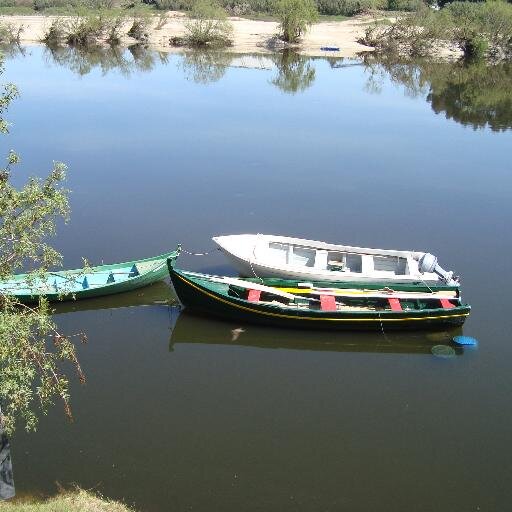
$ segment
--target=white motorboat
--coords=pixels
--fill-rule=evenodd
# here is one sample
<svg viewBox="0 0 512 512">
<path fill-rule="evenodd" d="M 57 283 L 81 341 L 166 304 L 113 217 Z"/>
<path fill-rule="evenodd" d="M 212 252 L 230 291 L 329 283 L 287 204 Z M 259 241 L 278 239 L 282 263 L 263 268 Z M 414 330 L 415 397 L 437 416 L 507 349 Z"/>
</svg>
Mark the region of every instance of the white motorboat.
<svg viewBox="0 0 512 512">
<path fill-rule="evenodd" d="M 212 239 L 228 257 L 241 275 L 248 277 L 273 277 L 317 281 L 339 281 L 377 283 L 419 283 L 445 284 L 458 287 L 460 281 L 450 272 L 444 271 L 437 263 L 437 258 L 429 253 L 413 251 L 385 250 L 338 245 L 305 239 L 259 234 L 242 234 L 238 235 L 217 236 Z"/>
</svg>

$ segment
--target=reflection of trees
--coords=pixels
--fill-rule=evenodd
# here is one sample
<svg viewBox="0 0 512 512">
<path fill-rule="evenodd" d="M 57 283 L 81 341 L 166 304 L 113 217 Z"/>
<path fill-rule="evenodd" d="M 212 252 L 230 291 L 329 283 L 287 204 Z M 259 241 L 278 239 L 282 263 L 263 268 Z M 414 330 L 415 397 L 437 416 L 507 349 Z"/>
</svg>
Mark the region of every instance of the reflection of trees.
<svg viewBox="0 0 512 512">
<path fill-rule="evenodd" d="M 227 68 L 231 63 L 233 58 L 232 55 L 222 51 L 208 50 L 195 50 L 184 53 L 180 66 L 184 73 L 186 79 L 197 83 L 206 84 L 216 82 L 224 76 Z"/>
<path fill-rule="evenodd" d="M 488 126 L 494 131 L 502 131 L 512 128 L 512 67 L 511 63 L 487 66 L 483 63 L 477 63 L 467 66 L 457 65 L 449 72 L 439 73 L 434 66 L 432 70 L 432 87 L 427 99 L 436 113 L 444 112 L 448 119 L 453 119 L 465 125 L 470 125 L 476 128 L 482 128 Z"/>
<path fill-rule="evenodd" d="M 310 58 L 296 53 L 289 50 L 285 50 L 280 54 L 275 54 L 274 59 L 278 73 L 270 82 L 284 92 L 293 94 L 304 91 L 312 85 L 315 79 L 315 69 Z"/>
<path fill-rule="evenodd" d="M 4 43 L 0 45 L 0 53 L 6 57 L 13 58 L 19 56 L 25 56 L 26 50 L 24 47 L 17 43 L 12 43 L 8 44 Z"/>
<path fill-rule="evenodd" d="M 67 68 L 80 75 L 85 75 L 91 72 L 95 68 L 99 68 L 104 75 L 110 71 L 115 70 L 120 71 L 123 75 L 128 76 L 135 71 L 150 71 L 155 65 L 157 60 L 162 63 L 167 63 L 167 56 L 150 50 L 139 44 L 128 47 L 128 50 L 119 47 L 101 46 L 89 46 L 85 48 L 66 46 L 59 46 L 45 47 L 46 57 L 54 63 Z"/>
<path fill-rule="evenodd" d="M 484 62 L 465 64 L 460 62 L 454 63 L 425 62 L 415 63 L 406 62 L 392 63 L 384 61 L 368 63 L 367 68 L 370 72 L 367 88 L 378 90 L 376 86 L 384 76 L 390 77 L 391 81 L 404 87 L 409 96 L 425 96 L 436 114 L 444 113 L 447 118 L 475 128 L 489 127 L 494 131 L 502 131 L 512 128 L 512 64 L 508 63 L 488 65 Z"/>
</svg>

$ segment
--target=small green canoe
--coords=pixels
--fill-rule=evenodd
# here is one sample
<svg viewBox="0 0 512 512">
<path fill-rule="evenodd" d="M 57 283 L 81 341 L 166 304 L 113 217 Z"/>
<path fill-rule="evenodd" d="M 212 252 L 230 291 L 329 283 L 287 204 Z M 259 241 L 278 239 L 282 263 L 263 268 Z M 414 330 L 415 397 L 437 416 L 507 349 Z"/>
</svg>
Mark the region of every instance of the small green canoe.
<svg viewBox="0 0 512 512">
<path fill-rule="evenodd" d="M 358 289 L 351 283 L 303 283 L 295 280 L 273 279 L 238 279 L 184 271 L 174 268 L 174 258 L 169 258 L 168 264 L 171 280 L 180 302 L 187 308 L 222 318 L 292 328 L 370 330 L 398 330 L 437 329 L 462 325 L 470 312 L 470 306 L 461 302 L 458 288 L 444 285 L 434 286 L 400 285 L 392 284 L 393 288 L 381 284 Z"/>
<path fill-rule="evenodd" d="M 21 302 L 26 303 L 37 302 L 41 296 L 51 301 L 82 299 L 121 293 L 148 285 L 165 278 L 167 274 L 166 262 L 168 258 L 177 258 L 180 248 L 174 251 L 150 258 L 121 263 L 92 267 L 86 270 L 80 269 L 51 272 L 45 273 L 42 278 L 28 278 L 26 274 L 19 274 L 8 280 L 0 282 L 0 294 L 14 297 Z"/>
</svg>

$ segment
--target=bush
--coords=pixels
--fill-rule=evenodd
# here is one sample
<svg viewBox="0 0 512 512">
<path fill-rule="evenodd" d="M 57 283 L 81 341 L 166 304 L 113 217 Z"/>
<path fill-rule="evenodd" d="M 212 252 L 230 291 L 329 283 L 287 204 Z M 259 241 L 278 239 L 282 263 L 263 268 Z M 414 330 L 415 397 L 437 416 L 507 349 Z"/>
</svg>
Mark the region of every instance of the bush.
<svg viewBox="0 0 512 512">
<path fill-rule="evenodd" d="M 358 41 L 365 45 L 370 46 L 375 48 L 377 52 L 382 53 L 405 55 L 414 57 L 427 56 L 436 51 L 445 35 L 445 23 L 436 13 L 430 10 L 422 10 L 422 11 L 401 17 L 396 22 L 384 27 L 376 25 L 368 27 L 365 32 L 365 36 Z"/>
<path fill-rule="evenodd" d="M 77 2 L 70 0 L 34 0 L 33 5 L 34 10 L 38 11 L 42 11 L 50 8 L 54 8 L 73 7 L 77 6 Z"/>
<path fill-rule="evenodd" d="M 317 0 L 318 12 L 325 15 L 336 15 L 351 16 L 369 11 L 370 9 L 374 8 L 374 0 Z"/>
<path fill-rule="evenodd" d="M 444 44 L 454 45 L 460 49 L 465 59 L 476 59 L 488 56 L 494 59 L 512 59 L 512 5 L 502 2 L 452 2 L 438 12 L 427 9 L 402 17 L 393 24 L 385 28 L 376 26 L 368 28 L 360 42 L 376 48 L 379 53 L 397 53 L 414 56 L 430 55 Z"/>
<path fill-rule="evenodd" d="M 10 23 L 0 23 L 0 43 L 13 44 L 20 44 L 20 37 L 23 30 L 23 26 L 16 26 Z"/>
<path fill-rule="evenodd" d="M 55 46 L 60 44 L 66 39 L 68 30 L 67 25 L 62 19 L 54 19 L 51 23 L 49 27 L 46 31 L 42 39 L 42 42 L 49 46 Z"/>
<path fill-rule="evenodd" d="M 387 4 L 386 9 L 393 11 L 408 11 L 412 12 L 417 11 L 425 7 L 425 2 L 422 0 L 387 0 Z"/>
<path fill-rule="evenodd" d="M 192 46 L 198 47 L 203 46 L 217 47 L 226 46 L 231 44 L 232 26 L 227 19 L 226 11 L 217 3 L 209 0 L 197 0 L 193 6 L 190 15 L 192 19 L 185 24 L 186 33 L 185 38 L 186 43 Z"/>
<path fill-rule="evenodd" d="M 103 15 L 79 16 L 70 21 L 67 27 L 67 31 L 66 40 L 69 45 L 81 47 L 96 44 L 102 39 L 104 39 L 109 25 L 108 21 Z"/>
<path fill-rule="evenodd" d="M 107 26 L 106 32 L 107 32 L 106 38 L 106 42 L 111 46 L 116 46 L 120 44 L 122 35 L 121 31 L 126 19 L 124 16 L 120 15 L 120 16 L 111 17 L 108 21 Z"/>
<path fill-rule="evenodd" d="M 314 0 L 277 0 L 275 6 L 274 11 L 280 22 L 280 28 L 281 36 L 284 41 L 293 43 L 298 41 L 300 37 L 304 34 L 309 27 L 318 17 L 318 11 Z"/>
<path fill-rule="evenodd" d="M 137 16 L 133 18 L 133 22 L 130 28 L 127 33 L 127 35 L 139 41 L 146 41 L 149 37 L 148 33 L 148 29 L 150 21 L 147 16 Z"/>
<path fill-rule="evenodd" d="M 449 24 L 449 37 L 462 51 L 465 57 L 471 59 L 483 57 L 489 49 L 490 54 L 496 57 L 511 57 L 510 49 L 512 44 L 512 5 L 499 2 L 478 3 L 466 2 L 454 2 L 447 5 L 442 11 L 442 15 L 446 17 Z"/>
<path fill-rule="evenodd" d="M 192 6 L 192 0 L 155 0 L 154 4 L 157 10 L 190 10 Z"/>
</svg>

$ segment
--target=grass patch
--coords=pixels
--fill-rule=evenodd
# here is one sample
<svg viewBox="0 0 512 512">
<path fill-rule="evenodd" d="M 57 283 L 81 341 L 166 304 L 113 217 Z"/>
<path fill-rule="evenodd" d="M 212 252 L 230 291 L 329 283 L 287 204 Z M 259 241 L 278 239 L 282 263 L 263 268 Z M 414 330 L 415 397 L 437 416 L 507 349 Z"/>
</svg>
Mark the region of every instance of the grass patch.
<svg viewBox="0 0 512 512">
<path fill-rule="evenodd" d="M 5 512 L 134 512 L 134 510 L 121 503 L 105 499 L 98 495 L 79 489 L 72 492 L 65 492 L 43 502 L 19 502 L 15 501 L 0 503 L 0 511 Z"/>
</svg>

